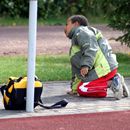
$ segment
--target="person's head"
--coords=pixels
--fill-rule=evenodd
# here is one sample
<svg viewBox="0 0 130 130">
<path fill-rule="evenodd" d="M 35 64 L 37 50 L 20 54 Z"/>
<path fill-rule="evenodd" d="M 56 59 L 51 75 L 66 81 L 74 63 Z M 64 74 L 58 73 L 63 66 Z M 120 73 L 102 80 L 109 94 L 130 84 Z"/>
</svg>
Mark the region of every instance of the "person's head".
<svg viewBox="0 0 130 130">
<path fill-rule="evenodd" d="M 66 27 L 65 25 L 64 31 L 66 35 L 67 37 L 69 33 L 73 27 L 84 26 L 88 26 L 88 21 L 86 17 L 82 15 L 74 15 L 70 17 L 69 17 L 66 22 Z"/>
</svg>

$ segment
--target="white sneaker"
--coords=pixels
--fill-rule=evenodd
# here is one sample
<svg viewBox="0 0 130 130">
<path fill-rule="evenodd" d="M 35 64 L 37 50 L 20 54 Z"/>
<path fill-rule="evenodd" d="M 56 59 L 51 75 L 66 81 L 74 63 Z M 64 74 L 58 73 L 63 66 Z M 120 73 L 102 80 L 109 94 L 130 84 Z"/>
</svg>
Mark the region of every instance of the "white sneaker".
<svg viewBox="0 0 130 130">
<path fill-rule="evenodd" d="M 124 97 L 128 97 L 130 95 L 129 90 L 126 84 L 125 83 L 123 75 L 122 77 L 118 72 L 117 76 L 118 74 L 121 78 L 121 82 L 123 89 L 123 95 Z"/>
<path fill-rule="evenodd" d="M 119 74 L 116 74 L 112 80 L 112 82 L 110 86 L 110 88 L 113 92 L 114 96 L 117 100 L 120 100 L 122 98 L 123 92 L 123 87 L 121 81 L 122 78 L 121 77 Z"/>
</svg>

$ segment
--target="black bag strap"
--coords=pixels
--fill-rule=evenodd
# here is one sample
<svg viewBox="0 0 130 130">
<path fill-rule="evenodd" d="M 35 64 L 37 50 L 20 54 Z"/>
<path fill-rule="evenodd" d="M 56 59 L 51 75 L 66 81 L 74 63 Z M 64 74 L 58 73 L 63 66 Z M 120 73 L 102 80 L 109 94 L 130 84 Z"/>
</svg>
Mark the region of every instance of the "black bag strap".
<svg viewBox="0 0 130 130">
<path fill-rule="evenodd" d="M 54 109 L 59 108 L 66 107 L 67 103 L 68 105 L 68 100 L 66 99 L 62 99 L 64 100 L 59 101 L 54 104 L 50 106 L 46 106 L 43 104 L 41 100 L 36 104 L 46 109 Z"/>
<path fill-rule="evenodd" d="M 0 88 L 0 90 L 3 97 L 4 95 L 4 91 L 7 86 L 6 85 L 2 85 Z"/>
<path fill-rule="evenodd" d="M 20 82 L 23 78 L 22 76 L 17 79 L 16 78 L 16 82 Z"/>
</svg>

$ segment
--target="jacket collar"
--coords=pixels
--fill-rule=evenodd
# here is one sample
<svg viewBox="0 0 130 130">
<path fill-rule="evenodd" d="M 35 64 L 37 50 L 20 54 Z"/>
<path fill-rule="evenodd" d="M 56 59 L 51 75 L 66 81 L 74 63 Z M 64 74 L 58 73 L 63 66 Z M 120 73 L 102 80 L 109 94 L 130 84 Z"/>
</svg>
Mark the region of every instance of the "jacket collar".
<svg viewBox="0 0 130 130">
<path fill-rule="evenodd" d="M 69 39 L 73 39 L 72 38 L 77 31 L 76 31 L 78 27 L 73 27 L 69 33 L 68 36 Z"/>
</svg>

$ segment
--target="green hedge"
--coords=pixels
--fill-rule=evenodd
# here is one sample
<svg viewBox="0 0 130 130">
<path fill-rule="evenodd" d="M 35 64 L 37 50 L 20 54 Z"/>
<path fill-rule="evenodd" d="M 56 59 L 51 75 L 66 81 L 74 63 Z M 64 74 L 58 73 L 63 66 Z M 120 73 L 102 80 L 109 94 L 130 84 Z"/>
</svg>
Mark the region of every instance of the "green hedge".
<svg viewBox="0 0 130 130">
<path fill-rule="evenodd" d="M 100 7 L 102 0 L 67 0 L 38 0 L 38 17 L 41 18 L 45 18 L 43 19 L 50 17 L 56 17 L 75 14 L 79 14 L 88 15 L 88 14 L 93 15 L 99 15 L 101 10 Z M 28 17 L 29 12 L 29 0 L 1 0 L 0 3 L 0 16 L 3 17 L 7 16 L 10 17 L 20 17 L 24 18 Z"/>
</svg>

